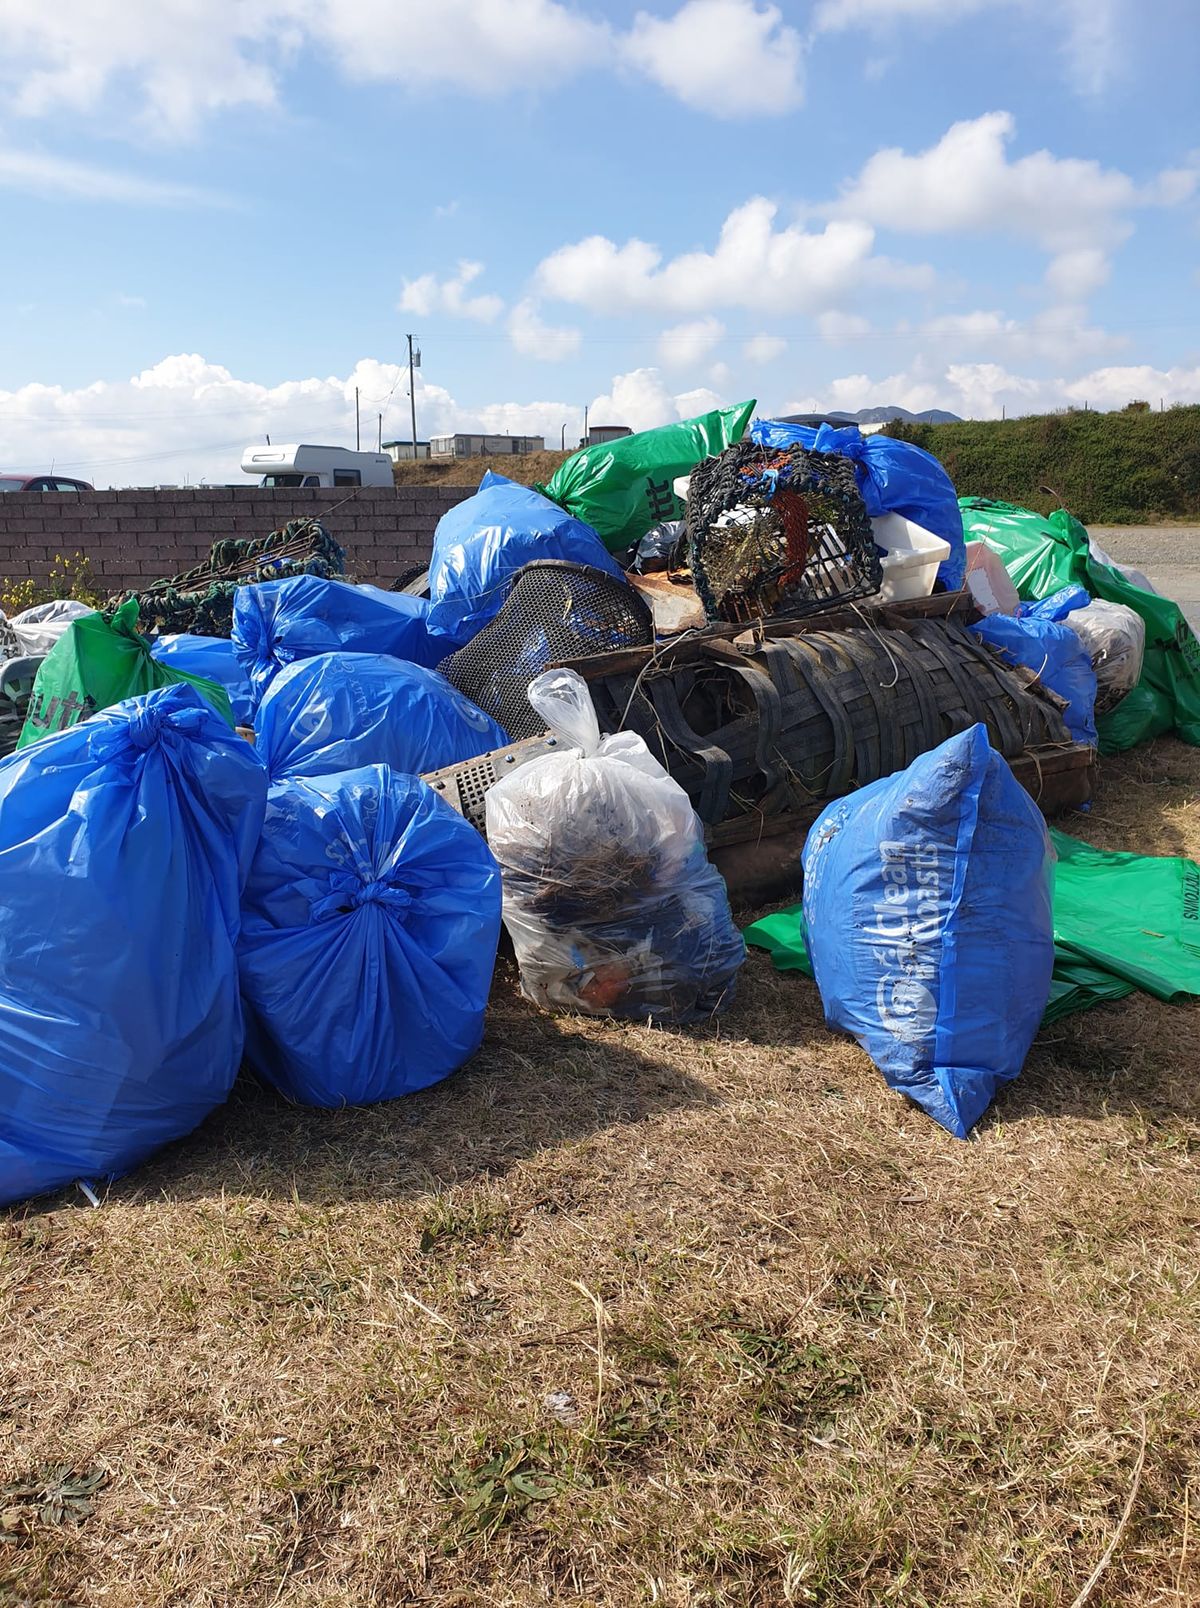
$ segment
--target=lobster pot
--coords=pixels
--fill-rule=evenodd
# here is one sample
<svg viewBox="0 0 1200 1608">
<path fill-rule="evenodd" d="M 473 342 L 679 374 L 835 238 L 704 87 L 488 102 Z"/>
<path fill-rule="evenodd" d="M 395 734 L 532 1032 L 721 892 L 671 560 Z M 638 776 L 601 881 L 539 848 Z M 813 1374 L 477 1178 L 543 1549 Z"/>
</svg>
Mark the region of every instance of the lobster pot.
<svg viewBox="0 0 1200 1608">
<path fill-rule="evenodd" d="M 709 620 L 737 623 L 770 616 L 805 616 L 878 593 L 882 578 L 881 558 L 851 460 L 843 455 L 809 452 L 799 446 L 773 451 L 747 439 L 699 465 L 690 477 L 686 513 L 689 560 L 694 583 Z"/>
<path fill-rule="evenodd" d="M 591 660 L 586 673 L 602 731 L 633 729 L 689 794 L 702 821 L 709 827 L 736 817 L 801 811 L 908 766 L 915 758 L 979 721 L 985 724 L 993 748 L 1012 761 L 1031 749 L 1073 745 L 1060 711 L 1063 702 L 1034 684 L 1030 673 L 1009 667 L 954 620 L 929 618 L 891 627 L 764 633 L 752 640 L 693 642 L 685 663 L 623 665 L 621 674 L 605 673 L 599 661 Z"/>
<path fill-rule="evenodd" d="M 537 560 L 522 567 L 501 610 L 467 645 L 443 660 L 438 669 L 450 682 L 503 727 L 514 741 L 542 733 L 546 722 L 531 707 L 528 696 L 529 683 L 547 667 L 575 657 L 650 645 L 654 639 L 653 615 L 648 605 L 628 583 L 592 566 L 561 560 Z"/>
</svg>

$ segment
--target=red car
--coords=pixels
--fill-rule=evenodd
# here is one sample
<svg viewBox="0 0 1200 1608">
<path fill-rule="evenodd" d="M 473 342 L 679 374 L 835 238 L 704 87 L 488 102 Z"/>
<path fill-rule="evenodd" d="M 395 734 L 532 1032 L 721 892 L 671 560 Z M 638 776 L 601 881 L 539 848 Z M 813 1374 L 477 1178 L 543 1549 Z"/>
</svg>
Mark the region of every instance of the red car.
<svg viewBox="0 0 1200 1608">
<path fill-rule="evenodd" d="M 92 485 L 84 481 L 53 474 L 42 474 L 36 475 L 0 470 L 0 493 L 11 492 L 89 492 L 95 490 Z"/>
</svg>

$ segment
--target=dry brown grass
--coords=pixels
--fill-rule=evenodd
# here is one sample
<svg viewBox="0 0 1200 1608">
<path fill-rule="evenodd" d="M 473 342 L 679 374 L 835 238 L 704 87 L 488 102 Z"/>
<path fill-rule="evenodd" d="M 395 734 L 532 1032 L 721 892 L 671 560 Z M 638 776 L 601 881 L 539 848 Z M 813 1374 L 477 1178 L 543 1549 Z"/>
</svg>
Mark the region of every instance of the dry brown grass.
<svg viewBox="0 0 1200 1608">
<path fill-rule="evenodd" d="M 421 460 L 397 463 L 392 466 L 397 486 L 439 484 L 476 487 L 486 470 L 490 469 L 526 486 L 537 482 L 546 483 L 570 452 L 544 451 L 531 454 L 444 460 Z"/>
<path fill-rule="evenodd" d="M 1200 1385 L 1200 1135 L 1196 1082 L 1200 1012 L 1139 997 L 1060 1023 L 965 1145 L 889 1094 L 863 1053 L 825 1032 L 813 986 L 751 955 L 737 1006 L 718 1031 L 675 1033 L 538 1016 L 501 969 L 485 1050 L 459 1078 L 393 1106 L 335 1114 L 292 1109 L 248 1083 L 198 1134 L 112 1189 L 98 1212 L 73 1199 L 0 1218 L 0 1482 L 53 1486 L 56 1466 L 108 1480 L 76 1520 L 10 1497 L 0 1554 L 0 1602 L 93 1605 L 463 1605 L 867 1605 L 1069 1608 L 1117 1535 L 1090 1604 L 1124 1608 L 1200 1602 L 1197 1390 Z M 1200 754 L 1169 741 L 1107 766 L 1095 813 L 1075 826 L 1104 845 L 1200 854 Z M 1118 1534 L 1145 1428 L 1145 1461 L 1126 1527 Z"/>
</svg>

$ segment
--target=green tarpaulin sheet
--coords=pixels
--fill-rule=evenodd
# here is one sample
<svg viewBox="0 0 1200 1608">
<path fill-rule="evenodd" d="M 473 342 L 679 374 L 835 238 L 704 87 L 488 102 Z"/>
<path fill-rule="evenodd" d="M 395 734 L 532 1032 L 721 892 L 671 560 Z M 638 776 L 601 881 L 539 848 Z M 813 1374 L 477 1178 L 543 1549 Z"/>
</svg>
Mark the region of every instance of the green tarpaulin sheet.
<svg viewBox="0 0 1200 1608">
<path fill-rule="evenodd" d="M 227 690 L 208 680 L 185 673 L 153 658 L 148 641 L 137 632 L 138 600 L 130 598 L 108 617 L 98 612 L 74 619 L 39 667 L 30 700 L 28 714 L 17 746 L 22 749 L 46 734 L 66 729 L 97 712 L 129 697 L 161 687 L 185 682 L 195 687 L 232 726 L 234 722 Z"/>
<path fill-rule="evenodd" d="M 563 462 L 547 484 L 536 489 L 594 528 L 609 551 L 621 551 L 636 543 L 658 522 L 683 518 L 683 504 L 672 488 L 675 479 L 689 474 L 698 463 L 741 440 L 756 404 L 753 399 L 732 407 L 581 449 Z"/>
<path fill-rule="evenodd" d="M 1070 1013 L 1141 990 L 1168 1001 L 1186 995 L 1200 996 L 1200 866 L 1188 859 L 1105 852 L 1053 829 L 1051 835 L 1057 854 L 1054 894 L 1055 961 L 1050 999 L 1042 1021 L 1043 1027 Z M 777 971 L 799 971 L 811 977 L 802 907 L 798 904 L 764 918 L 744 930 L 746 942 L 769 952 Z"/>
<path fill-rule="evenodd" d="M 982 541 L 1000 556 L 1022 600 L 1040 600 L 1070 584 L 1080 584 L 1094 597 L 1131 607 L 1146 624 L 1145 658 L 1139 683 L 1116 707 L 1096 720 L 1101 753 L 1117 752 L 1173 730 L 1187 743 L 1200 746 L 1200 644 L 1176 603 L 1135 586 L 1117 570 L 1092 558 L 1086 528 L 1064 509 L 1045 517 L 1016 505 L 982 498 L 959 498 L 966 541 Z"/>
</svg>

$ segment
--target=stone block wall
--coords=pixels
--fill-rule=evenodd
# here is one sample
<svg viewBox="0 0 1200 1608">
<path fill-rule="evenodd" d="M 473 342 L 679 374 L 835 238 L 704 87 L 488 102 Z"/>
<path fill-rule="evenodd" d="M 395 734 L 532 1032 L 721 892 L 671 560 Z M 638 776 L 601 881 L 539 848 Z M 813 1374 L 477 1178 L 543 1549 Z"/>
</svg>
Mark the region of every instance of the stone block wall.
<svg viewBox="0 0 1200 1608">
<path fill-rule="evenodd" d="M 202 487 L 182 489 L 136 489 L 82 493 L 0 493 L 0 578 L 45 580 L 57 556 L 85 555 L 100 591 L 136 589 L 187 570 L 207 558 L 213 542 L 221 537 L 261 537 L 294 518 L 309 516 L 320 519 L 347 551 L 347 574 L 386 587 L 405 570 L 429 558 L 434 528 L 442 514 L 473 493 L 474 486 L 434 486 L 345 490 L 289 490 L 252 487 Z"/>
</svg>

